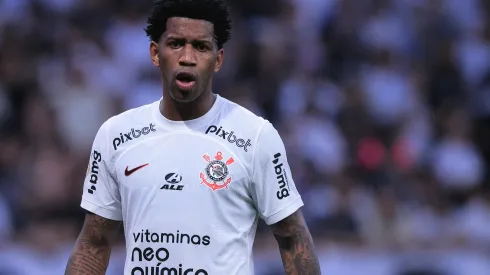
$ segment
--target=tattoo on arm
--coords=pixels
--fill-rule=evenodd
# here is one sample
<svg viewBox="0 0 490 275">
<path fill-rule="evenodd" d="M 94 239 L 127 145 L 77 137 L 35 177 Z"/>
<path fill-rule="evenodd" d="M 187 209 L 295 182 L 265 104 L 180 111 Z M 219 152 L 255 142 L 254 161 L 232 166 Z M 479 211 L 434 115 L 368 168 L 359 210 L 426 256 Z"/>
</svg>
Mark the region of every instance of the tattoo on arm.
<svg viewBox="0 0 490 275">
<path fill-rule="evenodd" d="M 107 219 L 94 214 L 87 214 L 85 220 L 84 225 L 69 259 L 65 273 L 65 275 L 101 275 L 105 274 L 109 261 L 112 241 L 116 238 L 121 222 Z"/>
<path fill-rule="evenodd" d="M 317 256 L 316 255 L 313 242 L 311 235 L 302 215 L 301 211 L 298 210 L 290 216 L 275 224 L 271 225 L 272 231 L 278 243 L 283 264 L 287 275 L 320 275 L 321 273 Z"/>
</svg>

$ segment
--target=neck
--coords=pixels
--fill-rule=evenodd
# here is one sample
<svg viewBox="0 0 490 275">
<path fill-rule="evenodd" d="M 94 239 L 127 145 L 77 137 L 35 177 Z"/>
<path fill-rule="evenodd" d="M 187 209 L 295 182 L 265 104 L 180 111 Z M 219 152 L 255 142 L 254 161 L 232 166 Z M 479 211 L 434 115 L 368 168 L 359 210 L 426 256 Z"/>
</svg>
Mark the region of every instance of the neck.
<svg viewBox="0 0 490 275">
<path fill-rule="evenodd" d="M 205 92 L 194 101 L 186 103 L 181 103 L 174 100 L 171 97 L 168 93 L 164 93 L 163 97 L 163 101 L 160 102 L 160 113 L 165 117 L 170 120 L 175 121 L 183 121 L 195 119 L 200 117 L 204 115 L 211 109 L 213 105 L 216 100 L 216 95 L 211 92 Z"/>
</svg>

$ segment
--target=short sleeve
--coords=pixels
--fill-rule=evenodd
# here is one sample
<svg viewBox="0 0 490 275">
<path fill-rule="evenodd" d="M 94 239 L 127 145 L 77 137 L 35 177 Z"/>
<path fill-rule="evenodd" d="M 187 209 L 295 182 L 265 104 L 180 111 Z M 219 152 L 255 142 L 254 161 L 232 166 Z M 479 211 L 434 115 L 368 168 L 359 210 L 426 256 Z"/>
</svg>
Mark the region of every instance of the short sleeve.
<svg viewBox="0 0 490 275">
<path fill-rule="evenodd" d="M 284 144 L 277 131 L 269 122 L 266 122 L 261 131 L 258 138 L 253 163 L 252 188 L 252 196 L 256 207 L 261 217 L 268 225 L 276 223 L 292 214 L 301 207 L 303 203 L 295 185 L 287 158 Z"/>
<path fill-rule="evenodd" d="M 109 153 L 108 138 L 108 122 L 105 122 L 100 128 L 94 140 L 84 183 L 81 207 L 86 210 L 108 219 L 117 220 L 122 220 L 122 216 L 120 195 L 117 183 L 116 183 L 114 170 Z"/>
</svg>

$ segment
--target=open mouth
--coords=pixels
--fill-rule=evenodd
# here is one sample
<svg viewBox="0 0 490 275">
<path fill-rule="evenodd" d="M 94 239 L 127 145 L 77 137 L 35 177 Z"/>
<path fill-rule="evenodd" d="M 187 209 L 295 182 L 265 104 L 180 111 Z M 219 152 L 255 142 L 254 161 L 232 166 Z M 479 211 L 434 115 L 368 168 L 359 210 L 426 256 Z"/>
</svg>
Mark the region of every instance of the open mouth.
<svg viewBox="0 0 490 275">
<path fill-rule="evenodd" d="M 179 89 L 187 91 L 192 89 L 194 86 L 196 81 L 196 77 L 194 74 L 187 72 L 179 72 L 176 76 L 176 82 L 179 88 Z"/>
<path fill-rule="evenodd" d="M 182 82 L 187 83 L 194 81 L 195 81 L 196 78 L 194 74 L 187 72 L 179 72 L 176 76 L 176 80 L 178 80 Z"/>
</svg>

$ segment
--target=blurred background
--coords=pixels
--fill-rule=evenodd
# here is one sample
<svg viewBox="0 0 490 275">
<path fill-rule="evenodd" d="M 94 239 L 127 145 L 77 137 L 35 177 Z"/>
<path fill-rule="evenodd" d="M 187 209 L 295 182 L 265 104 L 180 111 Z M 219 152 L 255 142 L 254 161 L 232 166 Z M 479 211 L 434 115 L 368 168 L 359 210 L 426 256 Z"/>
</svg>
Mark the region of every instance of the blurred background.
<svg viewBox="0 0 490 275">
<path fill-rule="evenodd" d="M 488 174 L 490 161 L 490 1 L 479 0 L 229 0 L 233 10 L 234 27 L 232 40 L 227 44 L 224 69 L 215 77 L 214 91 L 269 119 L 281 133 L 287 148 L 294 178 L 305 202 L 304 212 L 315 237 L 323 274 L 364 275 L 490 275 L 490 182 Z M 150 65 L 149 42 L 143 30 L 151 1 L 127 0 L 0 0 L 0 275 L 26 275 L 63 274 L 68 255 L 80 230 L 84 215 L 79 206 L 90 147 L 97 130 L 106 119 L 125 110 L 158 100 L 162 94 L 158 72 Z M 261 223 L 255 245 L 257 275 L 283 274 L 277 246 L 267 227 Z M 108 275 L 122 275 L 124 256 L 124 238 L 114 250 Z"/>
</svg>

